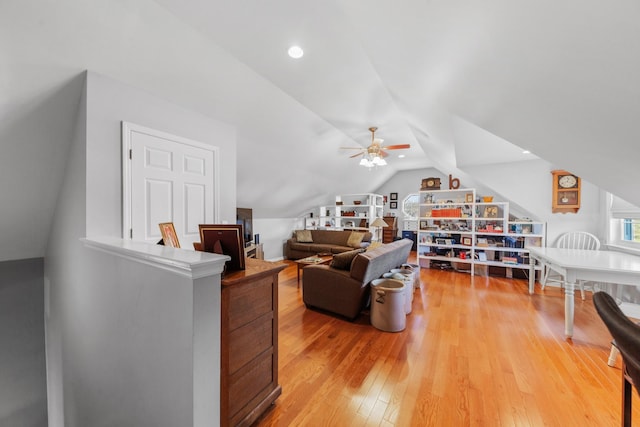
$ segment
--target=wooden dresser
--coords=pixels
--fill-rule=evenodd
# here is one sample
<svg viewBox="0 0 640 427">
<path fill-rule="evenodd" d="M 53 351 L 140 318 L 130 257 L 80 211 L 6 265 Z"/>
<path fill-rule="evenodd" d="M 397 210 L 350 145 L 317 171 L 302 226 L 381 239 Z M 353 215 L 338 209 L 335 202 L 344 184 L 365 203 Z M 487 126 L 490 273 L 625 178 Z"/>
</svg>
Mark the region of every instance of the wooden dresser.
<svg viewBox="0 0 640 427">
<path fill-rule="evenodd" d="M 222 287 L 221 352 L 221 426 L 249 426 L 278 398 L 282 389 L 278 383 L 278 273 L 287 266 L 247 257 L 245 270 L 225 274 L 221 282 Z"/>
<path fill-rule="evenodd" d="M 382 218 L 387 224 L 388 226 L 383 228 L 383 243 L 389 243 L 393 242 L 395 237 L 396 237 L 398 232 L 397 223 L 397 217 L 393 216 L 386 216 Z"/>
</svg>

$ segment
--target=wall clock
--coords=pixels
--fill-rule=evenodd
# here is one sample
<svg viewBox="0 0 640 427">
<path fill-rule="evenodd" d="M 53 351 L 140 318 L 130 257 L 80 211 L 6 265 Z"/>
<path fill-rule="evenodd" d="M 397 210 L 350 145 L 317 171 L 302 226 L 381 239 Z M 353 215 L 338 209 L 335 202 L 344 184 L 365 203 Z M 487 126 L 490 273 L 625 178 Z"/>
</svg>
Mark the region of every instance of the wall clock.
<svg viewBox="0 0 640 427">
<path fill-rule="evenodd" d="M 439 190 L 441 185 L 440 180 L 440 178 L 433 177 L 429 177 L 429 178 L 422 179 L 421 186 L 421 190 Z"/>
<path fill-rule="evenodd" d="M 577 213 L 580 208 L 580 202 L 581 182 L 580 178 L 573 174 L 564 170 L 552 170 L 552 213 Z"/>
</svg>

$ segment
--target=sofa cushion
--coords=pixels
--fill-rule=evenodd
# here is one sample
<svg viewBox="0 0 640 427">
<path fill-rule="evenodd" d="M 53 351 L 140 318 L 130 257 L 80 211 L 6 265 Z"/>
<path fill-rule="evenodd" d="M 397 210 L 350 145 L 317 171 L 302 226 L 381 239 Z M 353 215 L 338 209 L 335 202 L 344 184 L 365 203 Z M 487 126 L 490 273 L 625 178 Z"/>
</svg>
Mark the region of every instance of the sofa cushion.
<svg viewBox="0 0 640 427">
<path fill-rule="evenodd" d="M 314 242 L 318 243 L 325 244 L 340 246 L 347 246 L 347 241 L 350 235 L 351 231 L 331 230 L 311 230 L 313 237 Z"/>
<path fill-rule="evenodd" d="M 306 243 L 301 243 L 294 242 L 290 243 L 290 248 L 293 250 L 299 251 L 312 252 L 311 245 L 312 244 Z"/>
<path fill-rule="evenodd" d="M 353 250 L 334 255 L 331 264 L 330 262 L 330 267 L 343 270 L 350 270 L 353 259 L 363 250 L 357 249 Z"/>
<path fill-rule="evenodd" d="M 295 233 L 297 242 L 302 243 L 313 243 L 313 239 L 312 235 L 311 230 L 297 230 Z"/>
<path fill-rule="evenodd" d="M 360 248 L 365 233 L 359 232 L 354 232 L 356 231 L 350 233 L 350 235 L 347 241 L 347 245 L 354 248 Z"/>
<path fill-rule="evenodd" d="M 368 251 L 375 249 L 383 245 L 383 243 L 381 242 L 373 242 L 365 249 Z"/>
</svg>

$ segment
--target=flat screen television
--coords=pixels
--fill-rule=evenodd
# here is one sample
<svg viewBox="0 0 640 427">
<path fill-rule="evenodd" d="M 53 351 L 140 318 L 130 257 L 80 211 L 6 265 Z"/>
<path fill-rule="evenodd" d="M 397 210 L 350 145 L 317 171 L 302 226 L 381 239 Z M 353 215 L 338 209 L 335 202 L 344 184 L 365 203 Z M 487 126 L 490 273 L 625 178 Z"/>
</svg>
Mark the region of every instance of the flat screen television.
<svg viewBox="0 0 640 427">
<path fill-rule="evenodd" d="M 242 225 L 244 230 L 243 235 L 244 242 L 245 247 L 249 246 L 252 243 L 253 239 L 252 214 L 252 208 L 237 208 L 237 215 L 236 224 Z"/>
</svg>

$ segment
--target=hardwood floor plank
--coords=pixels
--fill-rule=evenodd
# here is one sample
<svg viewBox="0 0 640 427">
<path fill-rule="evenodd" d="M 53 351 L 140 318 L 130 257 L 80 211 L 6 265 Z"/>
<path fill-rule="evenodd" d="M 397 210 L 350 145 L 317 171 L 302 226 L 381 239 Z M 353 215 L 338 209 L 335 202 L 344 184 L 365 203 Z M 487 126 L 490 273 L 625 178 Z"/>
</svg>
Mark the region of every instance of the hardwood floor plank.
<svg viewBox="0 0 640 427">
<path fill-rule="evenodd" d="M 572 426 L 607 426 L 620 424 L 621 362 L 615 367 L 606 366 L 611 337 L 594 309 L 589 292 L 586 302 L 576 297 L 575 332 L 572 340 L 564 339 L 564 296 L 560 289 L 547 287 L 543 292 L 536 285 L 536 294 L 529 295 L 526 280 L 476 276 L 448 271 L 421 269 L 422 288 L 415 291 L 412 313 L 407 316 L 406 330 L 396 333 L 382 332 L 370 325 L 368 313 L 364 313 L 354 322 L 305 308 L 297 285 L 295 264 L 289 264 L 280 277 L 279 324 L 279 374 L 283 392 L 274 405 L 256 422 L 256 426 Z M 640 400 L 635 392 L 633 418 L 640 418 Z"/>
</svg>

